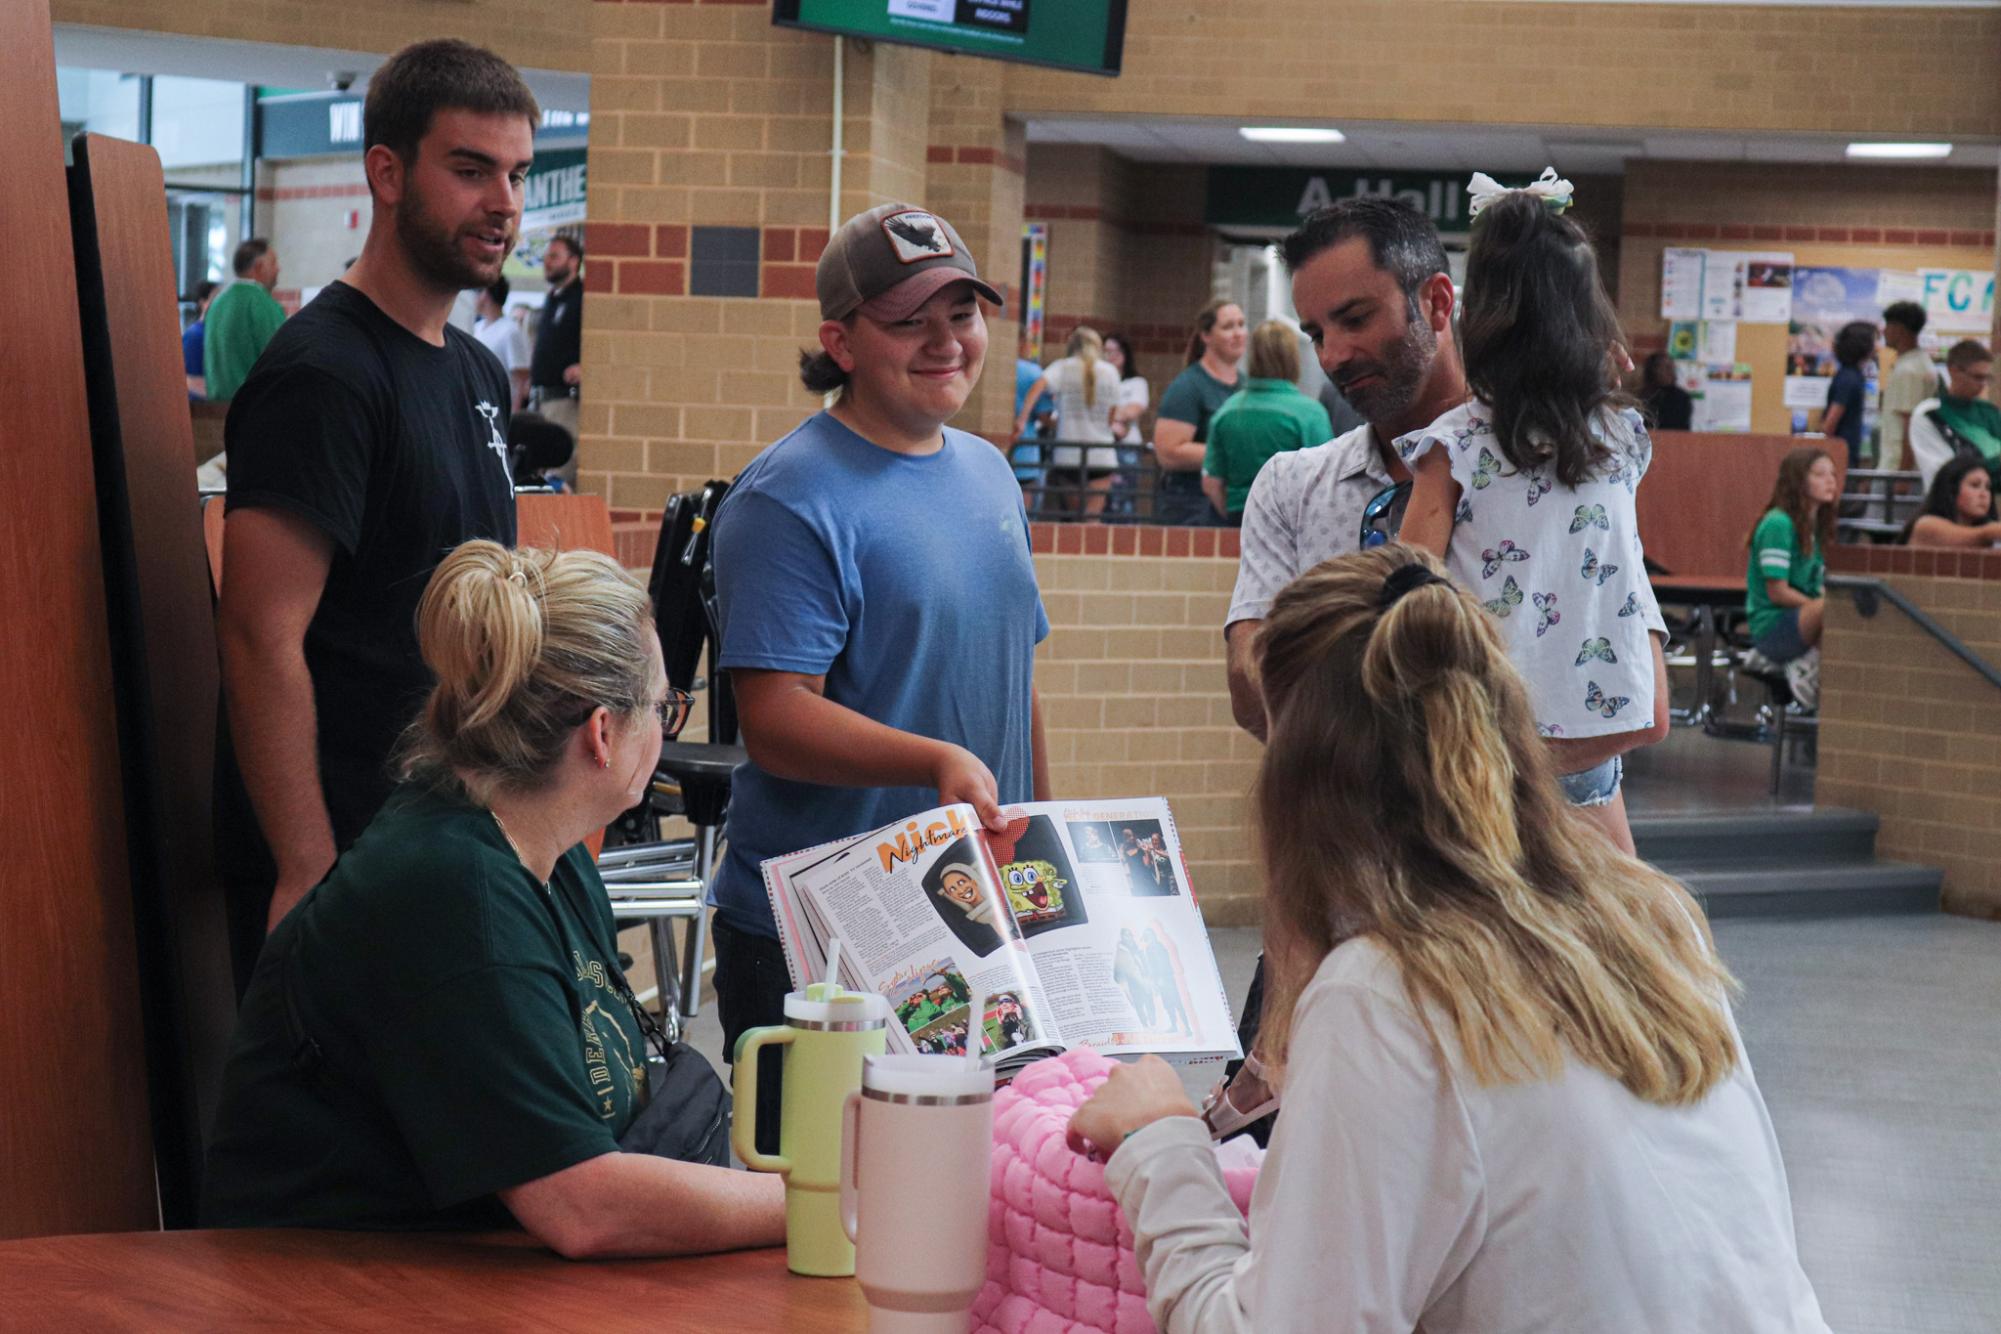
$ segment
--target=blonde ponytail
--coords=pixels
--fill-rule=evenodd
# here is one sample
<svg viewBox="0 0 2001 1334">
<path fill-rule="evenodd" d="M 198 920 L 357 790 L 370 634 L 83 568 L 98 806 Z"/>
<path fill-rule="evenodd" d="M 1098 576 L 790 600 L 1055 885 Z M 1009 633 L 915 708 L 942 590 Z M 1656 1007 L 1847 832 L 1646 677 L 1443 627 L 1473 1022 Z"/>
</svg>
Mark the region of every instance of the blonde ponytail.
<svg viewBox="0 0 2001 1334">
<path fill-rule="evenodd" d="M 1370 935 L 1398 965 L 1414 1010 L 1441 1043 L 1449 1030 L 1475 1078 L 1485 1085 L 1553 1078 L 1570 1056 L 1603 1072 L 1646 1101 L 1667 1106 L 1697 1102 L 1730 1073 L 1738 1058 L 1722 1003 L 1731 981 L 1713 953 L 1696 904 L 1678 884 L 1614 849 L 1564 803 L 1518 676 L 1487 613 L 1426 554 L 1394 544 L 1330 561 L 1303 575 L 1276 598 L 1258 640 L 1270 735 L 1255 794 L 1267 877 L 1269 980 L 1260 1047 L 1275 1066 L 1287 1060 L 1295 1003 L 1328 952 L 1350 936 Z M 1415 564 L 1433 578 L 1405 578 L 1401 597 L 1385 590 L 1390 575 Z"/>
<path fill-rule="evenodd" d="M 544 780 L 573 731 L 600 705 L 627 720 L 649 706 L 655 643 L 650 604 L 644 588 L 611 558 L 592 551 L 511 550 L 481 539 L 456 548 L 435 570 L 417 609 L 419 651 L 436 681 L 422 712 L 405 734 L 401 750 L 404 776 L 460 784 L 481 803 L 497 790 L 531 789 Z"/>
<path fill-rule="evenodd" d="M 1072 332 L 1066 344 L 1066 355 L 1076 358 L 1081 365 L 1083 398 L 1087 408 L 1095 408 L 1096 388 L 1095 370 L 1102 356 L 1103 346 L 1101 335 L 1087 326 L 1080 326 Z"/>
</svg>

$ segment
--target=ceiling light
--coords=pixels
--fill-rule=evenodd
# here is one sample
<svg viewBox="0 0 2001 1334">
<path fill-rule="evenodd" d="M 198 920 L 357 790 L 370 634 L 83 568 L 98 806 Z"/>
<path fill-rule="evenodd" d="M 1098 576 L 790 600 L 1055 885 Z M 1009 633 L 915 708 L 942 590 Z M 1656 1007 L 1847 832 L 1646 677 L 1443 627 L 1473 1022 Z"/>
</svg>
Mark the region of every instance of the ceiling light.
<svg viewBox="0 0 2001 1334">
<path fill-rule="evenodd" d="M 1338 143 L 1346 141 L 1346 136 L 1341 130 L 1329 128 L 1294 127 L 1243 127 L 1238 131 L 1245 139 L 1257 142 L 1278 143 Z"/>
<path fill-rule="evenodd" d="M 1933 159 L 1949 157 L 1953 150 L 1952 143 L 1924 142 L 1858 142 L 1847 144 L 1846 156 L 1853 158 L 1896 159 Z"/>
</svg>

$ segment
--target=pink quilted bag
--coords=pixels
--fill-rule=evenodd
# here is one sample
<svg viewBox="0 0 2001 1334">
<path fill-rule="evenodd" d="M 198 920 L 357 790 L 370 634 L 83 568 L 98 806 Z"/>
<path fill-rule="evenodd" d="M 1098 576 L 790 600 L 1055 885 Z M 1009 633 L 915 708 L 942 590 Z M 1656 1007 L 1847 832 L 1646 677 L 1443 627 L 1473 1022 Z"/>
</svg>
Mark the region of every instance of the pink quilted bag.
<svg viewBox="0 0 2001 1334">
<path fill-rule="evenodd" d="M 1090 1049 L 1080 1048 L 1031 1064 L 996 1095 L 987 1280 L 973 1308 L 974 1334 L 1070 1334 L 1074 1331 L 1115 1331 L 1132 1334 L 1153 1330 L 1130 1229 L 1106 1185 L 1103 1165 L 1067 1148 L 1064 1131 L 1071 1115 L 1106 1078 L 1114 1062 Z M 1226 1168 L 1225 1181 L 1238 1210 L 1247 1212 L 1256 1168 Z"/>
</svg>

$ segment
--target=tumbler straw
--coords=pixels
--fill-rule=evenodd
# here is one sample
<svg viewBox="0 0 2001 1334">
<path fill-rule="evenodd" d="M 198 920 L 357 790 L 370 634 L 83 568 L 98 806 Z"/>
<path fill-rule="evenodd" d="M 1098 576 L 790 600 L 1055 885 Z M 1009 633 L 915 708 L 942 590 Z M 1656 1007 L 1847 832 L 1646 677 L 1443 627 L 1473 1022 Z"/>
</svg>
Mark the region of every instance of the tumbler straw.
<svg viewBox="0 0 2001 1334">
<path fill-rule="evenodd" d="M 972 993 L 966 1047 L 966 1062 L 969 1069 L 978 1070 L 981 1064 L 981 1050 L 983 1042 L 983 1014 L 986 998 L 981 992 Z"/>
<path fill-rule="evenodd" d="M 840 990 L 837 979 L 837 969 L 842 947 L 841 938 L 837 935 L 831 938 L 823 979 L 823 984 L 827 999 L 832 1000 L 838 995 Z"/>
</svg>

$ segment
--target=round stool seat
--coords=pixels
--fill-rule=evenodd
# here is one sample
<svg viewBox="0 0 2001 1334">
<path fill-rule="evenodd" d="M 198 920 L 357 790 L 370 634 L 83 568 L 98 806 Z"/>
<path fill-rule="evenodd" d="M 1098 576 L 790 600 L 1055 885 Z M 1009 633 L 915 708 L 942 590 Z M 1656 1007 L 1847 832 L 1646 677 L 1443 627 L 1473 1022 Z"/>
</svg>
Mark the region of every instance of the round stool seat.
<svg viewBox="0 0 2001 1334">
<path fill-rule="evenodd" d="M 690 822 L 698 826 L 721 825 L 728 800 L 734 768 L 748 760 L 747 751 L 741 746 L 691 742 L 674 742 L 663 746 L 656 770 L 673 778 L 681 786 L 683 807 Z"/>
</svg>

